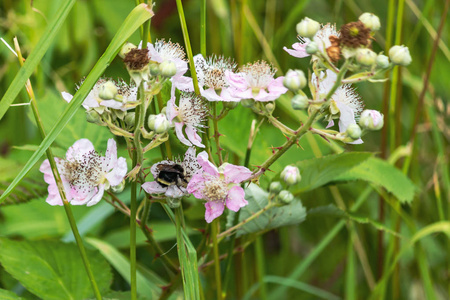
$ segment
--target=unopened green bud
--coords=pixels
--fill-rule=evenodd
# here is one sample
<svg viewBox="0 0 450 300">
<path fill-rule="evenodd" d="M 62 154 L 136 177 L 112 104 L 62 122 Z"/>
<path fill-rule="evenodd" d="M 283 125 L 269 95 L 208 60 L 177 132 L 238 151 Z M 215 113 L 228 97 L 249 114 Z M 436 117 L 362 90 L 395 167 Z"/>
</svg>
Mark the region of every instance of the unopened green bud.
<svg viewBox="0 0 450 300">
<path fill-rule="evenodd" d="M 320 24 L 318 22 L 311 19 L 307 17 L 306 16 L 303 20 L 296 25 L 296 29 L 298 34 L 303 37 L 310 38 L 314 37 L 314 36 L 320 28 Z"/>
<path fill-rule="evenodd" d="M 278 199 L 284 204 L 288 204 L 292 202 L 294 198 L 294 195 L 288 191 L 286 190 L 282 190 L 278 195 Z"/>
<path fill-rule="evenodd" d="M 223 103 L 222 101 L 224 108 L 225 108 L 229 110 L 231 110 L 237 107 L 239 103 L 238 101 L 224 101 Z"/>
<path fill-rule="evenodd" d="M 362 131 L 360 127 L 356 124 L 351 124 L 349 125 L 348 126 L 346 132 L 348 136 L 354 140 L 356 140 L 360 138 L 362 133 Z"/>
<path fill-rule="evenodd" d="M 276 181 L 274 182 L 272 182 L 269 187 L 269 191 L 274 194 L 277 194 L 282 190 L 282 186 L 280 182 Z"/>
<path fill-rule="evenodd" d="M 125 184 L 125 180 L 123 180 L 120 184 L 115 186 L 111 186 L 111 191 L 115 193 L 120 193 L 124 190 Z"/>
<path fill-rule="evenodd" d="M 385 69 L 389 67 L 389 58 L 385 55 L 381 54 L 377 56 L 376 63 L 377 66 L 382 69 Z"/>
<path fill-rule="evenodd" d="M 176 208 L 180 207 L 181 202 L 181 198 L 175 198 L 167 197 L 166 199 L 167 203 L 170 208 Z"/>
<path fill-rule="evenodd" d="M 87 110 L 86 113 L 86 120 L 90 123 L 98 124 L 102 121 L 101 120 L 100 116 L 98 112 L 94 110 Z"/>
<path fill-rule="evenodd" d="M 306 109 L 309 105 L 309 101 L 307 96 L 306 95 L 302 95 L 298 94 L 300 95 L 295 95 L 291 100 L 291 104 L 293 109 L 296 110 L 301 110 Z"/>
<path fill-rule="evenodd" d="M 367 13 L 363 13 L 359 18 L 359 19 L 365 26 L 373 31 L 376 31 L 380 29 L 381 27 L 380 20 L 377 16 L 372 13 L 365 12 Z"/>
<path fill-rule="evenodd" d="M 123 59 L 129 51 L 136 48 L 137 47 L 133 44 L 128 42 L 124 44 L 121 49 L 119 53 L 119 56 Z"/>
<path fill-rule="evenodd" d="M 298 168 L 294 166 L 286 166 L 282 172 L 281 171 L 280 178 L 288 185 L 293 185 L 298 183 L 299 181 L 300 183 L 301 177 L 300 172 Z"/>
<path fill-rule="evenodd" d="M 109 80 L 101 85 L 100 84 L 98 97 L 104 100 L 110 100 L 115 98 L 118 93 L 118 89 L 116 85 L 113 81 Z"/>
<path fill-rule="evenodd" d="M 128 126 L 133 127 L 135 124 L 135 112 L 127 112 L 127 113 L 124 120 L 125 120 L 125 122 Z"/>
<path fill-rule="evenodd" d="M 241 102 L 240 102 L 243 107 L 245 107 L 250 108 L 254 106 L 255 102 L 253 99 L 242 99 Z"/>
<path fill-rule="evenodd" d="M 297 92 L 298 90 L 302 89 L 306 86 L 307 82 L 307 80 L 303 71 L 299 70 L 288 70 L 283 80 L 283 82 L 284 86 L 293 92 Z"/>
<path fill-rule="evenodd" d="M 159 64 L 153 63 L 149 65 L 149 71 L 152 76 L 156 76 L 160 75 L 160 71 L 161 72 Z"/>
<path fill-rule="evenodd" d="M 366 48 L 358 48 L 356 51 L 356 58 L 357 62 L 365 66 L 371 66 L 375 64 L 377 56 L 377 54 L 371 50 Z"/>
<path fill-rule="evenodd" d="M 271 113 L 275 110 L 275 106 L 274 103 L 269 103 L 265 105 L 266 110 L 270 113 Z"/>
<path fill-rule="evenodd" d="M 398 65 L 404 66 L 408 66 L 412 61 L 412 60 L 408 47 L 407 47 L 403 45 L 400 46 L 398 45 L 391 47 L 389 51 L 389 57 L 392 63 Z"/>
<path fill-rule="evenodd" d="M 159 66 L 161 73 L 162 76 L 167 77 L 171 77 L 175 75 L 177 71 L 175 63 L 173 61 L 165 60 L 167 61 L 163 61 Z"/>
<path fill-rule="evenodd" d="M 312 41 L 307 44 L 305 49 L 307 53 L 311 55 L 315 54 L 318 50 L 319 49 L 317 43 L 313 41 Z"/>
<path fill-rule="evenodd" d="M 378 130 L 382 128 L 384 124 L 383 115 L 379 111 L 373 110 L 364 110 L 361 114 L 359 122 L 359 124 L 363 129 L 372 130 Z"/>
<path fill-rule="evenodd" d="M 170 125 L 170 124 L 165 114 L 160 114 L 156 115 L 150 115 L 148 119 L 148 127 L 152 130 L 156 132 L 158 134 L 165 132 L 169 129 Z"/>
</svg>

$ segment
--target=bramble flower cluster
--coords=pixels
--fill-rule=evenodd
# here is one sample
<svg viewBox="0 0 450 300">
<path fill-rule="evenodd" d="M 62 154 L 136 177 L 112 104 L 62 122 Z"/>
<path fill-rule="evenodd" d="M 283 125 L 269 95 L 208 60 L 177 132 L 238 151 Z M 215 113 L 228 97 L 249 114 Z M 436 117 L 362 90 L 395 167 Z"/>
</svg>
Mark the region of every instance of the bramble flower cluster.
<svg viewBox="0 0 450 300">
<path fill-rule="evenodd" d="M 349 144 L 361 144 L 363 135 L 383 127 L 383 115 L 378 111 L 367 109 L 354 84 L 364 81 L 380 81 L 377 76 L 396 65 L 406 66 L 412 62 L 408 48 L 404 46 L 393 46 L 386 55 L 372 51 L 373 34 L 382 27 L 379 18 L 372 13 L 363 13 L 357 21 L 342 25 L 338 30 L 335 24 L 323 24 L 306 17 L 297 24 L 298 42 L 283 50 L 295 58 L 310 58 L 312 67 L 309 71 L 292 68 L 283 77 L 270 62 L 258 60 L 239 67 L 233 59 L 218 55 L 205 56 L 198 54 L 192 57 L 191 73 L 195 71 L 198 82 L 186 75 L 188 64 L 184 50 L 179 44 L 163 40 L 136 46 L 127 42 L 119 53 L 130 76 L 130 85 L 121 79 L 115 81 L 108 78 L 99 79 L 83 103 L 89 122 L 108 127 L 113 134 L 124 137 L 130 152 L 134 154 L 134 165 L 127 178 L 138 181 L 148 198 L 163 199 L 172 207 L 179 206 L 182 198 L 191 196 L 204 201 L 206 222 L 210 222 L 222 215 L 226 208 L 236 211 L 249 204 L 245 197 L 244 184 L 264 174 L 268 167 L 308 131 L 330 140 L 334 140 Z M 65 159 L 56 160 L 68 201 L 73 204 L 95 205 L 101 199 L 105 190 L 112 188 L 119 190 L 123 185 L 127 170 L 125 158 L 117 158 L 115 140 L 108 141 L 108 150 L 105 157 L 98 155 L 89 141 L 83 139 L 75 143 L 68 151 Z M 250 109 L 262 119 L 267 120 L 289 138 L 284 147 L 274 147 L 273 154 L 264 165 L 254 169 L 228 163 L 223 158 L 220 143 L 219 122 L 239 104 Z M 299 168 L 289 165 L 281 172 L 279 181 L 271 182 L 269 190 L 279 205 L 287 205 L 296 199 L 287 187 L 300 183 L 301 178 Z M 299 124 L 300 128 L 294 131 L 273 116 L 279 97 L 290 98 L 293 110 L 305 110 L 308 115 L 307 125 Z M 183 159 L 164 159 L 150 166 L 153 181 L 146 180 L 145 153 L 165 143 L 188 147 Z M 45 180 L 49 185 L 47 202 L 53 205 L 62 205 L 48 160 L 40 166 Z M 73 96 L 63 91 L 62 96 L 69 103 Z M 196 155 L 198 147 L 205 150 Z M 322 120 L 322 127 L 316 124 Z"/>
</svg>

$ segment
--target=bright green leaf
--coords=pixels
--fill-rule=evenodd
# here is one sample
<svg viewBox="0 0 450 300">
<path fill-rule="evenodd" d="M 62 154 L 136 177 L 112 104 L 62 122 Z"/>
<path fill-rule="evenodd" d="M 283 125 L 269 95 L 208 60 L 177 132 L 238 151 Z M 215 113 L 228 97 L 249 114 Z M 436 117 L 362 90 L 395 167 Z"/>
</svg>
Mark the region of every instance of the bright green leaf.
<svg viewBox="0 0 450 300">
<path fill-rule="evenodd" d="M 24 299 L 18 296 L 14 293 L 13 292 L 1 289 L 0 290 L 0 299 L 5 300 L 22 300 Z"/>
</svg>

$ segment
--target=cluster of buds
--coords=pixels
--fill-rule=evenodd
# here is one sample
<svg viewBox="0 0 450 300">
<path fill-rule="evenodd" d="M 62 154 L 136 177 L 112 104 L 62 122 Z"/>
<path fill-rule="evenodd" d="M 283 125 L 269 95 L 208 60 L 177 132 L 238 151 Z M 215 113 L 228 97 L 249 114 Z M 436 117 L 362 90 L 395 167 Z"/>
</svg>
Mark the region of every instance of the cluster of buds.
<svg viewBox="0 0 450 300">
<path fill-rule="evenodd" d="M 278 205 L 286 205 L 290 203 L 294 200 L 294 195 L 290 192 L 288 190 L 289 187 L 295 185 L 300 182 L 301 178 L 299 169 L 295 166 L 287 165 L 280 174 L 280 178 L 281 182 L 279 181 L 272 181 L 269 187 L 270 198 L 275 200 Z M 286 185 L 286 188 L 282 187 Z"/>
</svg>

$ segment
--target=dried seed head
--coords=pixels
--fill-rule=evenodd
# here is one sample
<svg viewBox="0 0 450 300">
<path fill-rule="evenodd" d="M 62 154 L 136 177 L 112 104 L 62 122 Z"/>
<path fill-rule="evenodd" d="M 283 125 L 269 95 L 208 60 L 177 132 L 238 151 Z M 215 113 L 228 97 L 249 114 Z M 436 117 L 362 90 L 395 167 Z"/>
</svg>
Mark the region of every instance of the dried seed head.
<svg viewBox="0 0 450 300">
<path fill-rule="evenodd" d="M 340 43 L 340 39 L 336 36 L 334 35 L 330 35 L 329 38 L 329 40 L 331 44 L 331 46 L 326 49 L 326 51 L 328 55 L 332 62 L 336 62 L 340 59 L 341 53 L 340 46 L 339 48 Z"/>
<path fill-rule="evenodd" d="M 136 49 L 131 49 L 126 55 L 124 58 L 124 62 L 128 69 L 131 70 L 137 71 L 141 70 L 149 64 L 148 49 L 140 49 L 134 48 Z"/>
<path fill-rule="evenodd" d="M 340 32 L 341 33 L 340 40 L 340 45 L 352 48 L 357 48 L 361 46 L 369 47 L 371 43 L 370 37 L 371 38 L 370 34 L 371 30 L 365 26 L 363 22 L 357 21 L 358 22 L 353 22 L 345 24 L 341 27 Z"/>
</svg>

